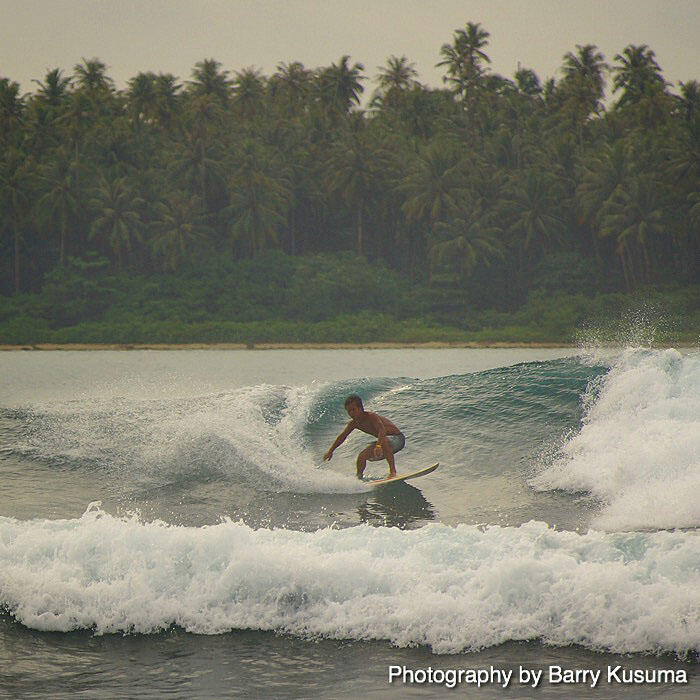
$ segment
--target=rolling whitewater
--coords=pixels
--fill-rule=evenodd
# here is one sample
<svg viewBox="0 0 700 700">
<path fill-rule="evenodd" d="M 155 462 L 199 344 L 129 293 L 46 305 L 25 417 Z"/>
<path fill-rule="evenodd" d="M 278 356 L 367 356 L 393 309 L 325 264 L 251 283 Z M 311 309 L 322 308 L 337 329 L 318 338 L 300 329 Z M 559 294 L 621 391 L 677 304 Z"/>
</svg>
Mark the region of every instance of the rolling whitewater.
<svg viewBox="0 0 700 700">
<path fill-rule="evenodd" d="M 670 698 L 695 696 L 700 633 L 700 355 L 696 350 L 626 348 L 614 350 L 337 350 L 5 353 L 0 356 L 0 666 L 8 696 L 52 695 L 209 697 L 248 694 L 267 696 L 387 696 L 389 665 L 416 668 L 608 667 L 686 670 L 689 683 L 663 687 Z M 349 393 L 360 393 L 368 409 L 390 417 L 406 435 L 406 446 L 396 457 L 399 474 L 440 462 L 440 469 L 417 480 L 374 489 L 354 477 L 354 458 L 368 439 L 355 431 L 325 464 L 321 457 L 347 420 L 342 401 Z M 601 682 L 599 687 L 549 685 L 546 692 L 581 697 L 654 696 L 660 687 L 652 683 L 630 686 Z M 478 697 L 519 697 L 517 688 L 486 684 Z M 387 476 L 385 461 L 368 464 L 369 476 Z M 417 684 L 412 692 L 429 696 L 437 689 Z"/>
</svg>

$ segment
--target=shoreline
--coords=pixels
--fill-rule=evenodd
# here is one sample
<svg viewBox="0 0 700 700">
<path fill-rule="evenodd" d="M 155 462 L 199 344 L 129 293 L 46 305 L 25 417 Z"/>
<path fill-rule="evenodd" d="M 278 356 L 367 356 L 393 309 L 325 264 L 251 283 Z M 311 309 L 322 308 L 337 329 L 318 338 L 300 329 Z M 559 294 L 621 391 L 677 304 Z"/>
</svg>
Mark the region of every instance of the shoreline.
<svg viewBox="0 0 700 700">
<path fill-rule="evenodd" d="M 149 350 L 277 350 L 284 349 L 307 350 L 402 349 L 448 349 L 452 348 L 481 349 L 574 348 L 579 346 L 575 343 L 555 342 L 460 341 L 454 342 L 430 341 L 428 342 L 378 342 L 356 343 L 299 343 L 295 342 L 283 343 L 188 343 L 174 344 L 126 343 L 122 344 L 112 343 L 68 343 L 64 344 L 52 343 L 24 344 L 20 345 L 0 344 L 0 351 L 108 351 Z"/>
<path fill-rule="evenodd" d="M 13 345 L 9 344 L 0 344 L 0 352 L 25 351 L 83 351 L 176 350 L 270 350 L 370 350 L 393 349 L 571 349 L 581 347 L 580 343 L 565 342 L 487 341 L 458 341 L 454 342 L 431 341 L 425 342 L 310 343 L 214 343 L 103 343 L 46 343 Z M 696 343 L 680 342 L 652 344 L 651 347 L 660 348 L 696 347 Z M 620 343 L 601 343 L 599 347 L 619 347 Z"/>
</svg>

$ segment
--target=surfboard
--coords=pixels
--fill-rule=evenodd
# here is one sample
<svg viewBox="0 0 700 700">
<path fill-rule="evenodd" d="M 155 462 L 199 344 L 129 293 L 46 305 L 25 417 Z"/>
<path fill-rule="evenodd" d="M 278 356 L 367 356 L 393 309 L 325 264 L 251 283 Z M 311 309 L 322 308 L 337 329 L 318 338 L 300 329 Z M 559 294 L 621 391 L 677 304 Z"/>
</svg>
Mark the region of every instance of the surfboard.
<svg viewBox="0 0 700 700">
<path fill-rule="evenodd" d="M 435 471 L 438 467 L 440 463 L 435 463 L 435 464 L 408 474 L 399 475 L 391 478 L 377 479 L 366 479 L 367 483 L 374 487 L 383 486 L 396 483 L 423 476 Z"/>
</svg>

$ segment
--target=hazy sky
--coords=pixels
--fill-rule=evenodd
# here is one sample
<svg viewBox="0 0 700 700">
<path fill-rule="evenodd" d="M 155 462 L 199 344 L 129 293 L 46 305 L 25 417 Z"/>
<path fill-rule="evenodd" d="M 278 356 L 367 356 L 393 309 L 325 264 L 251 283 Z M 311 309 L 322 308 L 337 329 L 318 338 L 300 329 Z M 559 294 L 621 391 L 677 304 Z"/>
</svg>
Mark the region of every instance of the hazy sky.
<svg viewBox="0 0 700 700">
<path fill-rule="evenodd" d="M 367 76 L 373 77 L 389 55 L 406 55 L 416 66 L 421 81 L 435 87 L 442 86 L 442 69 L 435 68 L 441 44 L 451 41 L 454 30 L 471 21 L 480 23 L 491 35 L 488 50 L 492 70 L 510 78 L 519 65 L 534 69 L 541 78 L 558 77 L 563 55 L 578 44 L 595 43 L 609 62 L 630 43 L 650 45 L 667 79 L 673 83 L 700 78 L 700 0 L 0 0 L 0 76 L 20 82 L 23 92 L 37 89 L 31 79 L 42 79 L 50 68 L 61 67 L 68 76 L 81 58 L 99 57 L 108 67 L 108 72 L 119 88 L 140 71 L 170 72 L 186 81 L 196 61 L 214 57 L 232 72 L 252 65 L 271 76 L 279 62 L 301 61 L 308 68 L 331 64 L 345 54 L 365 65 Z"/>
</svg>

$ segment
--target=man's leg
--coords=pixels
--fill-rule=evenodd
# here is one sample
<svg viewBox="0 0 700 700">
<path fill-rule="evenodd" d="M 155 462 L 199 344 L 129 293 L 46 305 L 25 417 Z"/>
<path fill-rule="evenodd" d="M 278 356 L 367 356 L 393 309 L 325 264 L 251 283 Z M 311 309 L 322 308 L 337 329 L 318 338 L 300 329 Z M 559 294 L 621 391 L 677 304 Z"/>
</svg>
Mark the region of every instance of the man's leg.
<svg viewBox="0 0 700 700">
<path fill-rule="evenodd" d="M 396 477 L 397 475 L 395 467 L 395 462 L 391 443 L 388 439 L 387 442 L 388 450 L 385 451 L 378 443 L 376 447 L 370 449 L 371 454 L 369 459 L 373 461 L 378 461 L 385 458 L 389 466 L 389 473 L 388 478 Z"/>
<path fill-rule="evenodd" d="M 356 464 L 357 476 L 358 480 L 362 478 L 364 471 L 366 467 L 367 460 L 372 457 L 373 447 L 367 447 L 358 454 Z"/>
<path fill-rule="evenodd" d="M 377 448 L 376 452 L 377 456 L 381 458 L 385 458 L 389 466 L 389 478 L 396 477 L 397 475 L 395 467 L 395 462 L 393 452 L 392 445 L 389 439 L 387 439 L 387 451 L 380 447 Z"/>
</svg>

